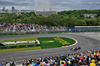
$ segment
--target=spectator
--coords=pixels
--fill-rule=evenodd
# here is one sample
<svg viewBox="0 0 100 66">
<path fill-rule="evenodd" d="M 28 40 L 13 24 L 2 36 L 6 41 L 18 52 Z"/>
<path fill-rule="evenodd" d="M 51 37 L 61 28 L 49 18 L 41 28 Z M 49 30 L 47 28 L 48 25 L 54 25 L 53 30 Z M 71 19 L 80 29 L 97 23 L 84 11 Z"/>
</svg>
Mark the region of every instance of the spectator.
<svg viewBox="0 0 100 66">
<path fill-rule="evenodd" d="M 62 56 L 64 55 L 58 56 L 45 57 L 34 59 L 25 60 L 23 64 L 25 66 L 40 66 L 38 65 L 43 66 L 97 66 L 95 65 L 100 66 L 100 53 L 99 55 L 100 51 L 98 50 L 99 51 L 92 50 L 90 51 L 85 52 L 81 53 L 69 54 Z M 3 62 L 0 64 L 1 66 L 6 65 L 6 66 L 10 64 L 8 63 Z M 16 65 L 15 62 L 11 62 L 10 65 L 11 66 L 15 66 Z M 97 64 L 96 62 L 97 60 Z M 91 60 L 92 59 L 94 60 Z"/>
<path fill-rule="evenodd" d="M 95 62 L 94 58 L 91 62 L 93 63 L 90 63 L 90 66 L 96 66 Z"/>
<path fill-rule="evenodd" d="M 96 62 L 96 66 L 100 66 L 100 59 L 99 57 L 97 64 Z"/>
<path fill-rule="evenodd" d="M 66 29 L 66 27 L 64 26 L 51 26 L 49 27 L 45 25 L 32 24 L 28 24 L 14 23 L 12 24 L 0 23 L 0 32 L 5 33 L 18 32 L 16 33 L 27 32 L 32 32 L 43 31 L 41 32 L 46 31 L 65 31 Z"/>
</svg>

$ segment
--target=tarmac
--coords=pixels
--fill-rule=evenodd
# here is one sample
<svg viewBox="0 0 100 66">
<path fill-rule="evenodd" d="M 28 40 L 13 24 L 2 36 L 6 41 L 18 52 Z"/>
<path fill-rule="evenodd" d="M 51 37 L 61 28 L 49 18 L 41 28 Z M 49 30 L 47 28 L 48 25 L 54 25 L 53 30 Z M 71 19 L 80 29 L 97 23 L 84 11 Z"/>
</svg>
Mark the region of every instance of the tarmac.
<svg viewBox="0 0 100 66">
<path fill-rule="evenodd" d="M 45 49 L 33 50 L 23 51 L 9 52 L 0 53 L 0 62 L 5 61 L 9 62 L 10 61 L 14 61 L 18 62 L 20 60 L 22 61 L 26 59 L 37 58 L 44 57 L 53 56 L 57 55 L 55 56 L 59 55 L 63 55 L 71 53 L 79 53 L 84 52 L 88 50 L 99 49 L 100 51 L 100 32 L 82 32 L 78 33 L 63 33 L 49 34 L 39 34 L 35 35 L 37 34 L 33 35 L 24 35 L 10 36 L 0 36 L 0 39 L 8 39 L 21 38 L 25 38 L 40 37 L 64 37 L 73 38 L 77 40 L 78 42 L 77 44 L 73 46 L 56 48 Z M 70 48 L 77 47 L 80 46 L 81 48 L 81 50 L 74 51 L 70 51 Z"/>
</svg>

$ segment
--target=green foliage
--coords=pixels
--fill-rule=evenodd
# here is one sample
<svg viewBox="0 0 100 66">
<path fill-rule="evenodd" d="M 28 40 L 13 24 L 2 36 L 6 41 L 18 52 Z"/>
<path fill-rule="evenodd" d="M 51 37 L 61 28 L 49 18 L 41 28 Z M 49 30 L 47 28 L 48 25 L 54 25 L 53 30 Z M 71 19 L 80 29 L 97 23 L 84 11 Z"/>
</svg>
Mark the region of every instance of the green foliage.
<svg viewBox="0 0 100 66">
<path fill-rule="evenodd" d="M 53 26 L 58 26 L 59 25 L 68 27 L 81 26 L 85 26 L 83 25 L 88 26 L 96 26 L 100 25 L 100 10 L 71 10 L 67 11 L 62 11 L 57 13 L 59 14 L 54 14 L 47 16 L 39 16 L 35 15 L 35 13 L 34 12 L 26 13 L 21 13 L 20 15 L 13 13 L 6 13 L 1 15 L 3 16 L 0 16 L 0 22 L 11 23 L 25 23 L 29 24 L 30 23 L 34 23 L 42 25 Z M 93 18 L 89 17 L 88 18 L 84 17 L 83 13 L 84 14 L 97 14 L 97 17 Z"/>
</svg>

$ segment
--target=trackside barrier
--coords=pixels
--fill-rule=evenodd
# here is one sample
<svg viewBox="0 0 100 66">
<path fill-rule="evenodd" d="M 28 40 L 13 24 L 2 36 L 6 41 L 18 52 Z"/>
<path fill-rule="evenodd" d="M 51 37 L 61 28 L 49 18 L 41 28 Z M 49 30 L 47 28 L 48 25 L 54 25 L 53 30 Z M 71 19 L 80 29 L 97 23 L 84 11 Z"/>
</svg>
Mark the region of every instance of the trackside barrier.
<svg viewBox="0 0 100 66">
<path fill-rule="evenodd" d="M 35 32 L 23 33 L 0 33 L 0 36 L 13 35 L 22 35 L 35 34 L 47 34 L 58 33 L 62 33 L 75 32 L 100 32 L 100 30 L 83 30 L 79 31 L 50 31 L 46 32 L 48 31 L 44 32 Z"/>
<path fill-rule="evenodd" d="M 15 48 L 19 48 L 30 47 L 34 47 L 35 45 L 34 44 L 31 44 L 27 45 L 22 45 L 10 46 L 0 46 L 0 49 L 8 49 Z M 37 45 L 35 46 L 40 46 L 40 44 L 35 44 Z"/>
</svg>

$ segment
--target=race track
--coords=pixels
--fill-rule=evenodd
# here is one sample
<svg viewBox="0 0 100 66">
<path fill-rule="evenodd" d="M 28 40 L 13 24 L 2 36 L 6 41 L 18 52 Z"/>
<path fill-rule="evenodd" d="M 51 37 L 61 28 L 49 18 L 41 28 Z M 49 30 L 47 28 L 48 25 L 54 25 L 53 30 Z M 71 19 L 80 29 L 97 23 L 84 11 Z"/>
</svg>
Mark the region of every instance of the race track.
<svg viewBox="0 0 100 66">
<path fill-rule="evenodd" d="M 94 32 L 96 33 L 92 32 L 89 33 L 87 32 L 84 33 L 64 33 L 50 34 L 44 34 L 30 35 L 26 35 L 12 36 L 0 36 L 0 39 L 9 39 L 18 38 L 22 38 L 37 37 L 67 37 L 76 39 L 78 42 L 76 45 L 70 47 L 60 48 L 56 48 L 46 49 L 36 50 L 22 51 L 12 52 L 0 53 L 0 62 L 3 61 L 7 60 L 5 61 L 11 61 L 11 60 L 15 61 L 19 60 L 23 60 L 32 58 L 43 57 L 49 56 L 60 55 L 71 53 L 79 53 L 80 51 L 80 53 L 85 51 L 88 50 L 96 49 L 100 49 L 100 32 Z M 73 52 L 69 50 L 71 49 L 69 48 L 76 47 L 79 46 L 83 49 L 76 51 Z"/>
</svg>

